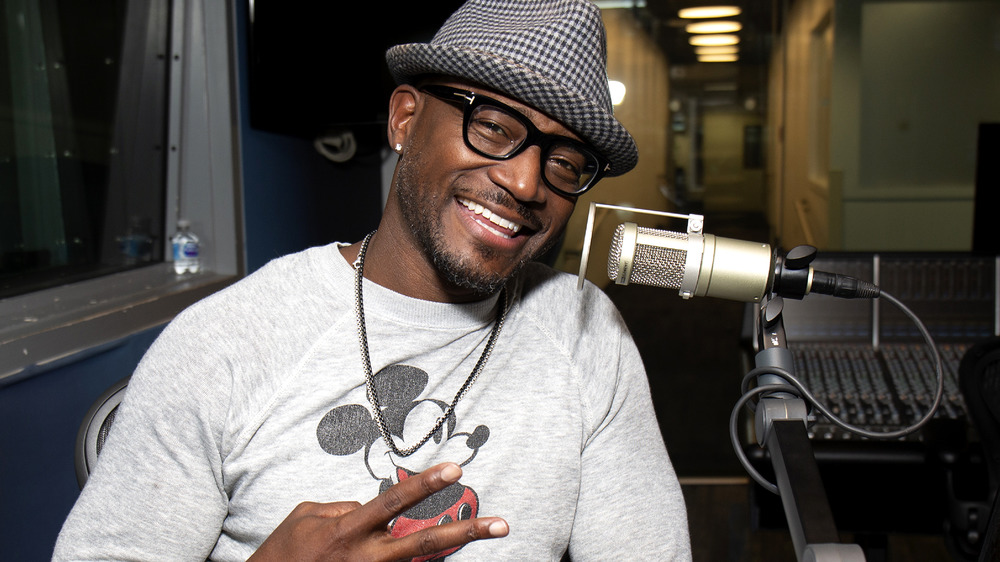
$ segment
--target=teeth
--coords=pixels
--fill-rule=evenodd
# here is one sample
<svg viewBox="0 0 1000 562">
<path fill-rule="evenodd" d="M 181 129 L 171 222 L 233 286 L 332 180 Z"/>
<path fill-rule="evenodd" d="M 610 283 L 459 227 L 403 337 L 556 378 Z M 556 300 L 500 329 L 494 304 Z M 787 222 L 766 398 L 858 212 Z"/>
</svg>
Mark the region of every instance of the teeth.
<svg viewBox="0 0 1000 562">
<path fill-rule="evenodd" d="M 500 227 L 504 228 L 516 233 L 521 229 L 522 225 L 503 218 L 495 214 L 489 209 L 484 207 L 480 204 L 474 202 L 460 197 L 459 201 L 470 210 Z"/>
</svg>

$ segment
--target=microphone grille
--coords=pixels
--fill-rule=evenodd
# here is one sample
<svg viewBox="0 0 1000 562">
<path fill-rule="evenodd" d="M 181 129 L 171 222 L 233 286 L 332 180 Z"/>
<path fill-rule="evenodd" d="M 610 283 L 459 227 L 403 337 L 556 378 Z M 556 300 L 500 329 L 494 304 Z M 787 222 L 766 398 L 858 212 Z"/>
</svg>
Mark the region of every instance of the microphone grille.
<svg viewBox="0 0 1000 562">
<path fill-rule="evenodd" d="M 678 290 L 681 288 L 686 265 L 687 252 L 638 242 L 632 260 L 632 268 L 627 282 Z M 608 273 L 611 279 L 617 279 L 622 249 L 624 224 L 618 226 L 614 236 L 609 254 Z M 637 227 L 639 240 L 648 237 L 670 238 L 687 241 L 688 235 L 684 233 L 641 227 Z"/>
<path fill-rule="evenodd" d="M 609 252 L 609 256 L 607 264 L 607 271 L 609 279 L 614 280 L 618 278 L 618 271 L 622 252 L 623 236 L 625 224 L 619 224 L 616 229 L 614 234 Z"/>
</svg>

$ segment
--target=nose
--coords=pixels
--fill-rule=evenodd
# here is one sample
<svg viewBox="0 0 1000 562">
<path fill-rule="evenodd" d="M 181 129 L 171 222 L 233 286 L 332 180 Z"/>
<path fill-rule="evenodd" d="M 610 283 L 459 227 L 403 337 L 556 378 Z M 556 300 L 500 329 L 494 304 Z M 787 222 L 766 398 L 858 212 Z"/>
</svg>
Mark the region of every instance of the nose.
<svg viewBox="0 0 1000 562">
<path fill-rule="evenodd" d="M 547 188 L 543 181 L 540 161 L 541 155 L 541 149 L 538 145 L 529 147 L 513 158 L 497 162 L 490 167 L 489 177 L 520 201 L 529 202 L 544 202 L 546 196 Z"/>
</svg>

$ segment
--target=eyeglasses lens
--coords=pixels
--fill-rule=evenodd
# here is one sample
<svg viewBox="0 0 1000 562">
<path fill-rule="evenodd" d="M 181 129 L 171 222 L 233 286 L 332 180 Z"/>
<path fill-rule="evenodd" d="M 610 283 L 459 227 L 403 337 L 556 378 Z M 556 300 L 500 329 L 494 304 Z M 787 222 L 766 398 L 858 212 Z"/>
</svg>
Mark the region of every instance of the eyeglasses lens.
<svg viewBox="0 0 1000 562">
<path fill-rule="evenodd" d="M 467 139 L 474 149 L 490 157 L 505 158 L 517 152 L 527 140 L 529 130 L 522 120 L 505 109 L 486 104 L 475 106 L 469 117 L 466 130 Z M 544 150 L 542 170 L 546 181 L 555 188 L 568 193 L 575 193 L 586 188 L 598 170 L 599 165 L 595 156 L 573 145 L 557 141 L 548 143 L 540 143 Z"/>
<path fill-rule="evenodd" d="M 469 140 L 477 149 L 491 156 L 498 157 L 505 157 L 517 150 L 527 137 L 528 130 L 523 123 L 507 111 L 488 105 L 481 105 L 475 108 L 468 121 L 467 132 Z"/>
</svg>

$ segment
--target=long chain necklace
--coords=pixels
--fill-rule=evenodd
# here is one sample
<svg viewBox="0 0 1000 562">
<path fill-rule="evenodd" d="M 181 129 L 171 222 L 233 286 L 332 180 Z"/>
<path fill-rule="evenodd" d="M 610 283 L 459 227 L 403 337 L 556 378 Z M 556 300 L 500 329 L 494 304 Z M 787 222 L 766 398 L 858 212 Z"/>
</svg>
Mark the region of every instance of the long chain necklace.
<svg viewBox="0 0 1000 562">
<path fill-rule="evenodd" d="M 452 417 L 457 404 L 461 400 L 477 379 L 488 361 L 504 322 L 507 311 L 507 299 L 506 288 L 501 290 L 498 314 L 484 350 L 470 375 L 465 381 L 444 413 L 426 435 L 415 444 L 402 450 L 397 447 L 388 429 L 376 390 L 368 346 L 362 294 L 364 260 L 368 245 L 375 232 L 371 232 L 364 238 L 357 258 L 354 263 L 356 282 L 355 290 L 356 304 L 356 313 L 361 354 L 365 373 L 367 398 L 374 408 L 374 414 L 377 427 L 387 446 L 396 454 L 403 457 L 411 455 L 430 439 L 443 425 L 448 418 Z"/>
</svg>

